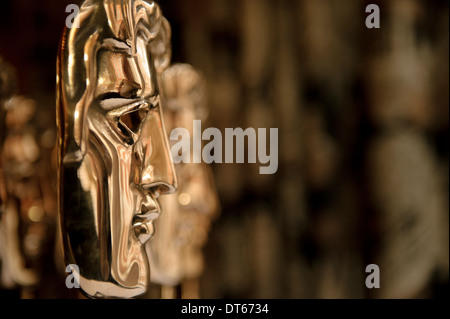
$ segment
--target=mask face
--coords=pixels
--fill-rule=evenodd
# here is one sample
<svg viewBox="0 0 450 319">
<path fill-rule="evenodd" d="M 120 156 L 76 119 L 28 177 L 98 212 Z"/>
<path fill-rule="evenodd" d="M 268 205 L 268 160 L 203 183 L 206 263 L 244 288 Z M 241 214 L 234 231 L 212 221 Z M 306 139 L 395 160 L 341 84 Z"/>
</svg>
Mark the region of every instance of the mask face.
<svg viewBox="0 0 450 319">
<path fill-rule="evenodd" d="M 175 190 L 176 180 L 161 113 L 161 103 L 157 80 L 162 61 L 168 60 L 163 51 L 156 53 L 151 49 L 155 42 L 168 46 L 169 27 L 155 3 L 143 1 L 87 1 L 76 18 L 80 20 L 80 28 L 66 30 L 59 55 L 58 89 L 59 115 L 59 179 L 61 224 L 66 263 L 78 265 L 80 287 L 85 294 L 92 297 L 128 298 L 143 294 L 147 289 L 150 273 L 146 254 L 143 246 L 153 234 L 153 222 L 161 212 L 157 197 Z"/>
</svg>

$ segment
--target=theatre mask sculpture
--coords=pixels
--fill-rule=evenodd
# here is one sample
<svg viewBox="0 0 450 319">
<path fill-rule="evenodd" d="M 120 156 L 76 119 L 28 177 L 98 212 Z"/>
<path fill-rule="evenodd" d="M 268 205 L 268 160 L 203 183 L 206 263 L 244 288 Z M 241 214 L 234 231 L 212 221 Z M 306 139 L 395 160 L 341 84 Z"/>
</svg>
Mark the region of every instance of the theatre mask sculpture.
<svg viewBox="0 0 450 319">
<path fill-rule="evenodd" d="M 147 243 L 152 271 L 151 276 L 152 282 L 166 286 L 174 286 L 182 283 L 184 279 L 197 279 L 203 271 L 203 258 L 202 249 L 206 242 L 212 219 L 217 215 L 219 204 L 210 167 L 204 163 L 181 163 L 175 165 L 179 182 L 178 192 L 160 199 L 165 213 L 157 220 L 157 231 L 154 238 Z M 166 106 L 164 115 L 166 126 L 169 130 L 179 127 L 187 129 L 192 135 L 193 125 L 193 120 L 205 120 L 207 111 L 205 85 L 202 77 L 194 68 L 187 64 L 175 64 L 163 72 L 161 81 L 166 102 Z"/>
<path fill-rule="evenodd" d="M 148 286 L 150 271 L 144 245 L 153 234 L 153 222 L 161 213 L 158 196 L 175 191 L 176 179 L 162 117 L 160 93 L 157 78 L 170 61 L 170 27 L 157 5 L 153 1 L 123 0 L 93 0 L 83 2 L 74 24 L 80 28 L 65 29 L 58 56 L 57 90 L 59 173 L 59 208 L 64 251 L 66 264 L 76 264 L 72 271 L 80 270 L 73 278 L 79 277 L 80 289 L 89 297 L 106 298 L 129 298 L 143 294 Z"/>
</svg>

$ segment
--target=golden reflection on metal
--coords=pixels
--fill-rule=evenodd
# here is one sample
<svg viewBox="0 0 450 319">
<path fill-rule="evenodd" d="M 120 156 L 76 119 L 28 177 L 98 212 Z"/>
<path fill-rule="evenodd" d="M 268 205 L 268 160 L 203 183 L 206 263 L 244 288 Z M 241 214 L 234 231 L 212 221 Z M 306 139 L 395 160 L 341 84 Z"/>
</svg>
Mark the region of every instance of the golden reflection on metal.
<svg viewBox="0 0 450 319">
<path fill-rule="evenodd" d="M 147 289 L 149 278 L 148 260 L 143 246 L 153 234 L 153 222 L 160 214 L 159 195 L 174 192 L 176 187 L 176 178 L 161 114 L 162 105 L 156 76 L 167 67 L 170 60 L 170 27 L 157 5 L 153 1 L 135 0 L 94 0 L 84 2 L 76 18 L 81 28 L 65 29 L 58 56 L 57 111 L 58 132 L 59 200 L 60 221 L 66 264 L 77 264 L 80 270 L 80 285 L 83 292 L 90 297 L 103 298 L 129 298 L 143 294 Z"/>
<path fill-rule="evenodd" d="M 196 280 L 203 271 L 203 258 L 202 249 L 206 241 L 212 219 L 217 216 L 219 204 L 211 169 L 205 163 L 199 164 L 181 164 L 176 164 L 177 174 L 179 181 L 179 191 L 175 194 L 161 198 L 163 213 L 156 222 L 157 230 L 154 237 L 146 246 L 150 259 L 152 282 L 162 285 L 162 292 L 172 291 L 174 286 L 182 283 L 186 278 Z M 167 108 L 164 110 L 165 124 L 169 131 L 177 127 L 182 127 L 190 130 L 192 135 L 192 124 L 194 119 L 201 119 L 205 120 L 207 111 L 206 105 L 205 84 L 199 73 L 192 66 L 185 64 L 175 64 L 162 73 L 163 90 Z M 198 290 L 188 295 L 198 297 Z"/>
</svg>

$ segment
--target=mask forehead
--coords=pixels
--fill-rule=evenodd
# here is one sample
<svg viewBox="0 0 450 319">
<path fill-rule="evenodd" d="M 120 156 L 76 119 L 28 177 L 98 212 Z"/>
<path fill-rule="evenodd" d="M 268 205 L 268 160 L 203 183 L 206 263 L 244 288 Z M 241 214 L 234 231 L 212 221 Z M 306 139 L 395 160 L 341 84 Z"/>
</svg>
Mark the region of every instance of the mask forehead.
<svg viewBox="0 0 450 319">
<path fill-rule="evenodd" d="M 152 96 L 157 92 L 157 81 L 152 79 L 154 73 L 163 71 L 170 62 L 171 51 L 170 42 L 171 31 L 170 26 L 158 6 L 153 1 L 121 0 L 88 0 L 83 3 L 76 18 L 80 24 L 80 28 L 66 29 L 63 35 L 58 56 L 58 67 L 57 78 L 58 124 L 61 129 L 60 150 L 60 158 L 69 161 L 79 161 L 85 154 L 85 136 L 84 122 L 89 100 L 94 94 L 93 90 L 97 88 L 96 82 L 97 76 L 97 60 L 96 55 L 103 46 L 109 46 L 108 41 L 113 40 L 126 44 L 131 50 L 131 56 L 139 55 L 135 62 L 137 67 L 131 66 L 126 68 L 134 70 L 130 77 L 137 76 L 136 68 L 147 69 L 144 75 L 145 91 L 143 95 Z M 148 51 L 146 55 L 141 54 L 144 50 Z"/>
</svg>

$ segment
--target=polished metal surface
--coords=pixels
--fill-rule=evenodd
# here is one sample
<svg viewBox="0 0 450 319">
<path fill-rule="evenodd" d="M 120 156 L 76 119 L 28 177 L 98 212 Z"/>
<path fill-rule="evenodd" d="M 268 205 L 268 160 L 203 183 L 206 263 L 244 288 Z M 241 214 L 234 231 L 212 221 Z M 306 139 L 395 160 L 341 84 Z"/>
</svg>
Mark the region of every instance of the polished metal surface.
<svg viewBox="0 0 450 319">
<path fill-rule="evenodd" d="M 154 233 L 153 221 L 160 216 L 161 210 L 158 200 L 160 195 L 174 192 L 176 188 L 176 176 L 171 158 L 161 110 L 163 106 L 157 79 L 159 74 L 166 68 L 170 60 L 170 28 L 159 7 L 153 1 L 124 0 L 84 1 L 77 18 L 80 28 L 65 29 L 58 56 L 57 87 L 57 105 L 59 185 L 59 211 L 66 264 L 76 264 L 80 270 L 80 285 L 83 292 L 90 297 L 103 298 L 130 298 L 143 294 L 147 289 L 150 273 L 144 245 Z"/>
<path fill-rule="evenodd" d="M 212 219 L 218 215 L 219 204 L 211 169 L 207 164 L 180 163 L 175 165 L 179 182 L 179 188 L 177 192 L 160 199 L 164 212 L 156 222 L 157 230 L 154 237 L 146 246 L 150 260 L 152 282 L 166 286 L 174 286 L 182 283 L 185 278 L 196 279 L 201 275 L 204 265 L 202 249 L 206 242 Z M 169 131 L 177 127 L 187 128 L 192 137 L 193 125 L 193 120 L 205 120 L 208 112 L 206 101 L 206 92 L 205 83 L 201 75 L 191 66 L 187 64 L 176 64 L 169 67 L 162 75 L 162 85 L 167 107 L 164 113 L 166 126 Z"/>
</svg>

